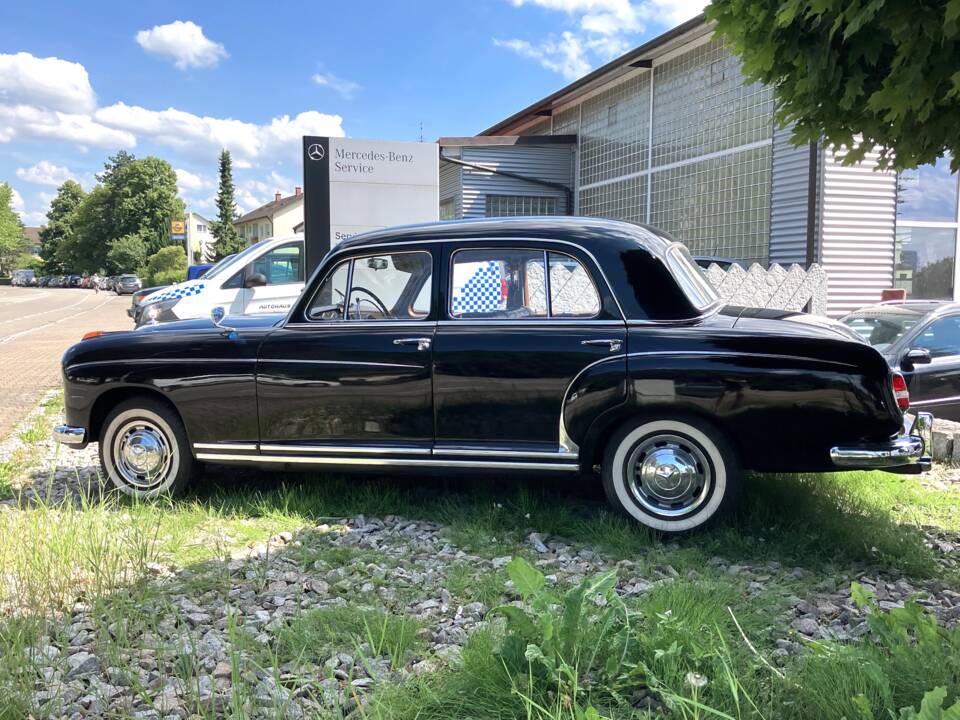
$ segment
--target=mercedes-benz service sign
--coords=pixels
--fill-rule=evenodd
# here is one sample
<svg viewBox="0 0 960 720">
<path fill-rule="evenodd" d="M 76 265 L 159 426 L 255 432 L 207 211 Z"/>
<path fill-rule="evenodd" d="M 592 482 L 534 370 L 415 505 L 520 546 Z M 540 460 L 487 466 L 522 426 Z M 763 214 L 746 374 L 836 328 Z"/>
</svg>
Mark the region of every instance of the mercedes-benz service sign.
<svg viewBox="0 0 960 720">
<path fill-rule="evenodd" d="M 401 142 L 344 138 L 303 137 L 304 162 L 305 224 L 308 271 L 314 269 L 324 254 L 339 242 L 360 232 L 397 225 L 439 220 L 439 146 L 434 143 Z"/>
</svg>

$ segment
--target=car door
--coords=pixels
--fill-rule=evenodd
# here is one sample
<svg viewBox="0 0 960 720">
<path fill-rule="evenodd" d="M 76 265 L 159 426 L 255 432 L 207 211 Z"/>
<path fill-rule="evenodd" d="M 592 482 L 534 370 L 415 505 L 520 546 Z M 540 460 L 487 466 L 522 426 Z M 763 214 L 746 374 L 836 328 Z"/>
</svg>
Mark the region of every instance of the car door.
<svg viewBox="0 0 960 720">
<path fill-rule="evenodd" d="M 910 349 L 921 348 L 928 350 L 932 359 L 929 364 L 906 365 L 901 360 L 901 368 L 908 385 L 912 408 L 931 412 L 937 417 L 960 422 L 960 315 L 948 315 L 934 320 L 921 329 L 908 343 Z"/>
<path fill-rule="evenodd" d="M 564 413 L 575 400 L 593 416 L 626 400 L 625 370 L 626 330 L 624 321 L 593 259 L 571 246 L 541 242 L 509 243 L 500 242 L 445 247 L 441 299 L 443 305 L 433 352 L 436 425 L 435 456 L 466 456 L 566 463 L 576 458 L 576 446 L 566 434 Z M 607 371 L 597 378 L 583 397 L 569 391 L 586 369 L 601 365 Z"/>
<path fill-rule="evenodd" d="M 262 344 L 258 364 L 257 390 L 262 454 L 307 454 L 362 458 L 430 454 L 434 435 L 431 354 L 435 328 L 434 291 L 434 258 L 429 248 L 405 248 L 402 252 L 372 251 L 339 260 L 324 272 L 315 292 L 301 304 L 305 311 L 271 334 Z"/>
<path fill-rule="evenodd" d="M 302 241 L 293 241 L 278 246 L 252 260 L 245 269 L 245 278 L 242 298 L 244 314 L 287 312 L 303 288 L 304 282 L 304 246 Z"/>
</svg>

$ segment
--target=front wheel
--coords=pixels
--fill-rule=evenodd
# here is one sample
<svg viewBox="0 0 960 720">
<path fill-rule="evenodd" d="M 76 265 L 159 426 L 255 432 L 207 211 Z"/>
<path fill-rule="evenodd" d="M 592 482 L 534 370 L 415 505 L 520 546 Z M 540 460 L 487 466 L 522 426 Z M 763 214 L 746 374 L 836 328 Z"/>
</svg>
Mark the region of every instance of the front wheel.
<svg viewBox="0 0 960 720">
<path fill-rule="evenodd" d="M 603 487 L 610 503 L 647 527 L 666 532 L 683 532 L 700 528 L 713 519 L 729 512 L 738 501 L 741 484 L 741 468 L 736 452 L 724 436 L 706 423 L 690 420 L 647 419 L 624 425 L 611 439 L 605 451 L 602 466 Z"/>
<path fill-rule="evenodd" d="M 101 464 L 106 477 L 121 491 L 131 496 L 147 499 L 177 492 L 183 488 L 192 473 L 194 463 L 183 424 L 175 412 L 167 404 L 143 397 L 124 401 L 111 411 L 103 425 L 99 445 Z"/>
</svg>

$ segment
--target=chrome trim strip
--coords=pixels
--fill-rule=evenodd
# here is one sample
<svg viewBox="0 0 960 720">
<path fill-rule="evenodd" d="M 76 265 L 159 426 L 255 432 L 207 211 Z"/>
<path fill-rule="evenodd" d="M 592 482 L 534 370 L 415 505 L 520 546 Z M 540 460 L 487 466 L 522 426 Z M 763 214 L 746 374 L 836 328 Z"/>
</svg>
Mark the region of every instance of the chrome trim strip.
<svg viewBox="0 0 960 720">
<path fill-rule="evenodd" d="M 431 455 L 431 448 L 402 447 L 376 446 L 333 446 L 305 445 L 290 445 L 261 443 L 260 450 L 264 452 L 337 453 L 359 453 L 382 454 Z"/>
<path fill-rule="evenodd" d="M 79 446 L 85 444 L 85 440 L 86 432 L 85 428 L 60 424 L 54 427 L 52 434 L 55 441 L 61 444 L 69 446 Z"/>
<path fill-rule="evenodd" d="M 479 319 L 445 320 L 438 321 L 438 325 L 443 327 L 460 326 L 514 326 L 519 327 L 542 326 L 583 326 L 587 327 L 600 326 L 613 326 L 624 327 L 625 323 L 621 320 L 571 319 L 556 318 L 538 319 L 531 318 L 526 320 L 506 319 Z"/>
<path fill-rule="evenodd" d="M 147 364 L 190 363 L 256 363 L 256 358 L 140 358 L 120 358 L 122 359 L 111 360 L 89 361 L 72 364 L 67 367 L 71 369 L 81 367 L 111 365 L 115 366 L 119 364 L 123 365 L 132 364 L 142 365 Z"/>
<path fill-rule="evenodd" d="M 283 328 L 310 329 L 318 328 L 361 329 L 368 331 L 374 328 L 420 328 L 436 326 L 436 321 L 425 320 L 415 321 L 371 320 L 342 320 L 325 322 L 320 321 L 301 323 L 287 323 Z"/>
<path fill-rule="evenodd" d="M 541 458 L 563 460 L 577 460 L 577 454 L 559 448 L 555 451 L 527 451 L 507 450 L 454 447 L 434 447 L 433 455 L 458 456 L 480 456 L 510 457 L 521 458 L 525 457 L 534 458 Z"/>
<path fill-rule="evenodd" d="M 580 447 L 569 437 L 565 427 L 564 413 L 570 389 L 583 374 L 588 370 L 599 364 L 615 360 L 624 360 L 628 355 L 622 353 L 601 358 L 587 365 L 578 372 L 571 380 L 565 389 L 561 403 L 559 427 L 559 442 L 562 452 L 570 453 L 571 455 L 578 456 Z"/>
<path fill-rule="evenodd" d="M 381 367 L 394 368 L 423 369 L 428 366 L 422 365 L 415 365 L 391 363 L 384 363 L 357 361 L 337 360 L 295 359 L 266 358 L 260 358 L 259 363 L 301 364 L 314 364 L 340 366 Z"/>
<path fill-rule="evenodd" d="M 249 456 L 213 453 L 197 453 L 197 459 L 208 461 L 318 465 L 343 465 L 439 467 L 480 468 L 522 470 L 579 471 L 579 465 L 575 464 L 482 461 L 455 461 L 385 458 L 329 457 L 308 457 L 265 455 Z"/>
<path fill-rule="evenodd" d="M 257 451 L 259 446 L 255 443 L 237 443 L 224 442 L 220 443 L 193 443 L 193 448 L 197 450 L 227 450 L 250 451 Z"/>
<path fill-rule="evenodd" d="M 671 351 L 655 351 L 628 353 L 627 357 L 662 356 L 671 356 L 675 357 L 690 356 L 746 357 L 790 360 L 829 364 L 844 367 L 856 367 L 854 364 L 831 360 L 785 354 L 761 353 L 715 350 L 704 351 L 692 350 L 675 350 Z"/>
<path fill-rule="evenodd" d="M 910 407 L 917 407 L 929 405 L 937 403 L 952 402 L 960 401 L 960 396 L 953 396 L 949 397 L 916 401 L 911 400 Z"/>
</svg>

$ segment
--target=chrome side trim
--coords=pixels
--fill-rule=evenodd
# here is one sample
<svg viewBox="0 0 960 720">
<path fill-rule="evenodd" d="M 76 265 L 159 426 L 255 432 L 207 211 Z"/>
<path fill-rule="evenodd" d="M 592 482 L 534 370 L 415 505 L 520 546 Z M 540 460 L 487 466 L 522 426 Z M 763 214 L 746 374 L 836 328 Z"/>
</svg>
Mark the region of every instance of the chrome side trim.
<svg viewBox="0 0 960 720">
<path fill-rule="evenodd" d="M 425 460 L 415 459 L 385 458 L 331 457 L 313 457 L 270 455 L 249 456 L 215 453 L 197 453 L 197 460 L 225 462 L 238 462 L 318 465 L 398 466 L 417 467 L 448 467 L 502 469 L 519 470 L 579 471 L 579 465 L 566 463 L 539 463 L 480 461 Z"/>
<path fill-rule="evenodd" d="M 932 434 L 933 414 L 920 412 L 916 417 L 910 431 L 884 443 L 867 444 L 844 447 L 840 446 L 831 448 L 830 457 L 833 463 L 841 468 L 878 469 L 917 465 L 922 470 L 929 470 L 932 464 Z"/>
<path fill-rule="evenodd" d="M 197 450 L 226 450 L 249 451 L 257 451 L 259 446 L 255 443 L 237 443 L 224 442 L 220 443 L 193 443 L 193 448 Z"/>
<path fill-rule="evenodd" d="M 257 358 L 140 358 L 131 358 L 129 359 L 89 361 L 69 365 L 69 369 L 83 367 L 109 365 L 115 366 L 119 364 L 127 365 L 134 364 L 138 365 L 155 364 L 186 363 L 256 363 Z"/>
<path fill-rule="evenodd" d="M 953 396 L 949 397 L 916 401 L 911 400 L 910 407 L 920 407 L 937 403 L 952 402 L 956 402 L 960 401 L 960 396 Z"/>
<path fill-rule="evenodd" d="M 339 321 L 319 321 L 300 323 L 288 323 L 282 326 L 286 328 L 305 329 L 328 328 L 351 329 L 368 331 L 377 328 L 428 328 L 436 325 L 436 321 L 425 320 L 415 321 L 371 320 L 341 320 Z"/>
<path fill-rule="evenodd" d="M 66 425 L 58 425 L 52 430 L 53 439 L 58 443 L 69 446 L 81 446 L 85 444 L 85 440 L 86 432 L 85 428 Z"/>
<path fill-rule="evenodd" d="M 498 319 L 478 319 L 444 320 L 438 321 L 438 325 L 445 327 L 468 326 L 512 326 L 516 327 L 549 326 L 567 327 L 572 326 L 583 326 L 587 327 L 602 326 L 617 326 L 623 328 L 626 324 L 621 320 L 571 319 L 551 318 L 537 319 L 532 318 L 524 320 Z"/>
<path fill-rule="evenodd" d="M 427 366 L 404 364 L 338 360 L 295 359 L 265 358 L 259 358 L 259 363 L 298 364 L 310 364 L 340 366 L 375 367 L 415 369 L 423 369 Z"/>
<path fill-rule="evenodd" d="M 402 447 L 378 446 L 328 446 L 306 445 L 260 444 L 260 452 L 323 453 L 334 453 L 357 454 L 361 453 L 380 454 L 427 455 L 431 454 L 430 448 Z"/>
<path fill-rule="evenodd" d="M 565 460 L 576 460 L 578 455 L 560 448 L 555 451 L 528 451 L 469 448 L 455 447 L 444 448 L 440 447 L 433 450 L 433 455 L 456 456 L 472 456 L 483 457 L 488 456 L 518 458 L 539 458 Z"/>
<path fill-rule="evenodd" d="M 566 406 L 569 393 L 571 388 L 584 373 L 595 366 L 607 362 L 624 359 L 629 356 L 625 354 L 620 354 L 602 358 L 587 365 L 578 372 L 571 380 L 565 389 L 562 399 L 561 404 L 559 426 L 559 443 L 561 448 L 561 452 L 568 453 L 574 456 L 578 456 L 580 448 L 569 436 L 565 427 L 564 416 L 564 411 Z"/>
<path fill-rule="evenodd" d="M 695 357 L 699 356 L 742 357 L 775 359 L 821 363 L 850 368 L 855 366 L 854 364 L 831 360 L 784 354 L 741 352 L 736 351 L 714 350 L 700 351 L 694 350 L 675 350 L 671 351 L 655 351 L 628 353 L 627 357 L 662 356 L 682 357 L 687 356 Z"/>
</svg>

